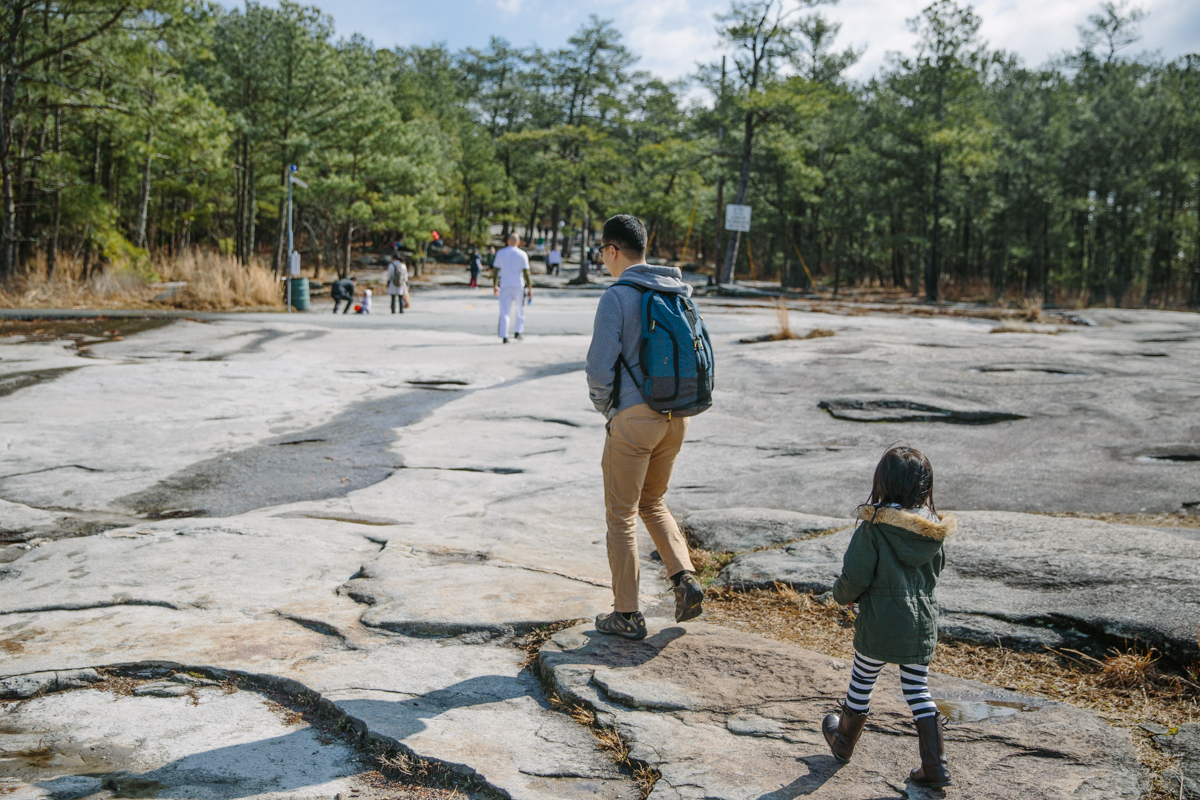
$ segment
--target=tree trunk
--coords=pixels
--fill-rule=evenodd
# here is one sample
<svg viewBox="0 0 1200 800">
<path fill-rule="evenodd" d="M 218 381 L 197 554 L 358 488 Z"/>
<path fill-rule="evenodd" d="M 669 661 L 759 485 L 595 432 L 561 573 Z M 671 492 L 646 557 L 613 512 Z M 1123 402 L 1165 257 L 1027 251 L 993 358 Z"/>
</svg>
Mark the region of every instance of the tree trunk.
<svg viewBox="0 0 1200 800">
<path fill-rule="evenodd" d="M 558 245 L 560 214 L 561 212 L 558 204 L 552 205 L 551 220 L 551 245 L 550 249 L 557 249 Z"/>
<path fill-rule="evenodd" d="M 340 277 L 345 278 L 349 274 L 351 266 L 352 248 L 353 224 L 347 221 L 344 226 L 342 234 L 342 267 L 340 271 Z"/>
<path fill-rule="evenodd" d="M 251 263 L 255 253 L 256 245 L 256 216 L 257 212 L 256 203 L 256 174 L 253 159 L 250 153 L 249 145 L 247 143 L 247 189 L 246 212 L 246 240 L 245 244 L 247 264 Z"/>
<path fill-rule="evenodd" d="M 716 197 L 716 208 L 714 254 L 714 273 L 716 280 L 720 279 L 721 264 L 719 260 L 723 249 L 724 230 L 723 217 L 723 195 L 725 179 L 721 174 L 718 178 Z"/>
<path fill-rule="evenodd" d="M 47 278 L 52 277 L 56 266 L 58 250 L 58 245 L 61 223 L 61 188 L 57 183 L 53 196 L 53 208 L 51 226 L 47 247 Z M 61 119 L 61 109 L 56 107 L 54 121 L 54 148 L 56 155 L 61 156 L 62 152 Z"/>
<path fill-rule="evenodd" d="M 3 220 L 0 229 L 0 281 L 12 275 L 15 265 L 16 214 L 11 157 L 12 129 L 12 116 L 15 110 L 16 92 L 19 76 L 12 68 L 10 64 L 0 63 L 0 179 L 2 187 Z M 19 30 L 24 13 L 24 7 L 18 7 L 12 29 Z"/>
<path fill-rule="evenodd" d="M 94 130 L 93 154 L 91 184 L 96 187 L 99 183 L 101 148 L 100 129 L 99 122 L 95 123 Z M 93 244 L 90 234 L 90 225 L 85 233 L 87 237 L 84 245 L 83 268 L 82 278 L 87 279 L 92 273 L 92 254 Z"/>
<path fill-rule="evenodd" d="M 277 279 L 284 268 L 284 253 L 286 230 L 286 222 L 287 212 L 286 195 L 281 195 L 279 205 L 278 223 L 276 241 L 273 256 L 272 267 L 274 275 Z M 289 171 L 286 159 L 281 168 L 281 185 L 286 192 Z"/>
<path fill-rule="evenodd" d="M 539 195 L 535 194 L 533 200 L 533 204 L 528 225 L 526 231 L 526 244 L 534 243 L 535 232 L 535 228 L 540 201 Z"/>
<path fill-rule="evenodd" d="M 931 302 L 937 302 L 940 276 L 939 244 L 940 215 L 942 164 L 942 155 L 940 151 L 936 157 L 933 198 L 933 218 L 930 239 L 930 248 L 926 278 L 926 301 Z"/>
<path fill-rule="evenodd" d="M 753 113 L 747 113 L 744 126 L 744 143 L 736 204 L 740 205 L 744 204 L 748 187 L 753 147 L 754 127 Z M 719 283 L 727 283 L 732 282 L 734 270 L 734 263 L 740 242 L 740 232 L 735 232 L 726 252 L 724 269 Z"/>
<path fill-rule="evenodd" d="M 143 165 L 135 241 L 135 246 L 139 248 L 146 248 L 146 235 L 150 195 L 150 183 L 153 153 L 154 130 L 152 125 L 148 125 L 146 140 L 147 153 Z"/>
<path fill-rule="evenodd" d="M 245 235 L 246 203 L 246 173 L 245 140 L 244 135 L 239 138 L 237 149 L 238 154 L 235 163 L 236 176 L 235 187 L 236 200 L 235 217 L 235 245 L 236 257 L 243 266 L 248 263 Z"/>
</svg>

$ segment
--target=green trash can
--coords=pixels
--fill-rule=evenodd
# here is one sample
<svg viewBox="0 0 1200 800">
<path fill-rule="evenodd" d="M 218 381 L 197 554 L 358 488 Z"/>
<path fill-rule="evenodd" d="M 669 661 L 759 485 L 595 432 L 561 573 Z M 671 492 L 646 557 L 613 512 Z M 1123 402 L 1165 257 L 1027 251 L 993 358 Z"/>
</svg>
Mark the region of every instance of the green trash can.
<svg viewBox="0 0 1200 800">
<path fill-rule="evenodd" d="M 306 277 L 295 277 L 289 279 L 289 290 L 291 306 L 298 311 L 307 311 L 310 307 L 310 302 L 309 279 Z"/>
</svg>

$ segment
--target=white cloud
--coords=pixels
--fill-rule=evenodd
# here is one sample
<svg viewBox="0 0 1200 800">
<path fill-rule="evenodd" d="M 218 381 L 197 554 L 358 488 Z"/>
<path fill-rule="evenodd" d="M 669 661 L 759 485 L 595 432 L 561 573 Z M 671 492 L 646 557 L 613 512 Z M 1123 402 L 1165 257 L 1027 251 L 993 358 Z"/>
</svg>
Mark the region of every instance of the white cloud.
<svg viewBox="0 0 1200 800">
<path fill-rule="evenodd" d="M 521 13 L 525 6 L 524 0 L 496 0 L 496 6 L 503 12 L 511 16 L 515 16 Z"/>
<path fill-rule="evenodd" d="M 641 57 L 638 66 L 666 79 L 675 79 L 694 72 L 696 64 L 711 61 L 714 57 L 718 57 L 714 13 L 724 9 L 725 3 L 720 0 L 658 0 L 652 4 L 635 0 L 622 5 L 613 16 L 617 27 L 622 31 L 627 46 Z"/>
<path fill-rule="evenodd" d="M 642 57 L 641 66 L 664 77 L 675 78 L 692 72 L 696 63 L 720 58 L 713 14 L 729 8 L 726 0 L 644 0 L 626 3 L 606 16 L 614 16 L 631 49 Z M 1079 45 L 1078 27 L 1099 10 L 1101 0 L 980 0 L 972 4 L 982 21 L 980 36 L 992 48 L 1017 53 L 1027 64 L 1038 65 Z M 837 6 L 821 8 L 822 13 L 842 24 L 838 46 L 867 47 L 862 59 L 848 72 L 851 77 L 862 80 L 876 74 L 885 64 L 888 51 L 911 52 L 916 40 L 905 21 L 919 15 L 931 0 L 842 0 Z M 1147 0 L 1142 4 L 1149 14 L 1142 26 L 1144 37 L 1133 50 L 1160 50 L 1169 58 L 1200 49 L 1200 4 L 1192 0 Z"/>
</svg>

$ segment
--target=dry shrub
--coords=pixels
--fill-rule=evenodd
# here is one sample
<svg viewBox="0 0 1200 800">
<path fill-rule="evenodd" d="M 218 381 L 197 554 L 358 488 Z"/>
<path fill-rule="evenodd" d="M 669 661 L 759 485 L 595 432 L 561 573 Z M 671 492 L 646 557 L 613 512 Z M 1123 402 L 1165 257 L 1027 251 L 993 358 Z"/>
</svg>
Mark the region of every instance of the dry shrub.
<svg viewBox="0 0 1200 800">
<path fill-rule="evenodd" d="M 151 270 L 143 271 L 129 268 L 113 267 L 84 278 L 82 261 L 65 257 L 61 259 L 52 275 L 47 275 L 44 257 L 39 255 L 27 272 L 15 276 L 0 287 L 0 308 L 81 308 L 98 309 L 131 308 L 140 309 L 170 306 L 199 310 L 224 310 L 238 308 L 279 308 L 282 304 L 282 290 L 270 270 L 257 261 L 243 267 L 234 257 L 194 248 L 171 258 L 158 258 Z M 154 298 L 165 291 L 156 282 L 186 281 L 188 286 L 165 302 L 156 302 Z"/>
<path fill-rule="evenodd" d="M 1146 683 L 1150 671 L 1157 658 L 1153 656 L 1154 650 L 1146 652 L 1140 652 L 1132 651 L 1124 653 L 1116 653 L 1105 658 L 1102 670 L 1104 676 L 1103 684 L 1127 687 L 1140 686 Z"/>
<path fill-rule="evenodd" d="M 789 310 L 783 298 L 779 298 L 775 309 L 777 318 L 777 331 L 772 335 L 772 339 L 777 341 L 794 339 L 799 337 L 790 329 L 790 319 Z"/>
<path fill-rule="evenodd" d="M 1043 322 L 1043 315 L 1042 306 L 1040 302 L 1032 298 L 1022 298 L 1018 305 L 1022 312 L 1022 319 L 1028 323 L 1039 323 Z"/>
<path fill-rule="evenodd" d="M 152 295 L 147 291 L 147 278 L 138 272 L 119 269 L 96 273 L 89 277 L 84 278 L 82 261 L 65 258 L 61 258 L 53 275 L 47 276 L 44 256 L 39 254 L 26 273 L 15 275 L 0 286 L 0 307 L 15 308 L 113 308 L 146 307 Z"/>
<path fill-rule="evenodd" d="M 188 285 L 167 302 L 175 307 L 199 310 L 223 310 L 237 308 L 276 307 L 282 305 L 280 284 L 275 280 L 271 271 L 256 260 L 243 267 L 235 257 L 210 251 L 192 250 L 183 253 L 175 259 L 158 267 L 164 282 L 184 281 Z"/>
<path fill-rule="evenodd" d="M 804 339 L 809 339 L 831 337 L 835 335 L 835 332 L 831 330 L 822 328 L 814 328 L 809 333 L 797 338 Z"/>
<path fill-rule="evenodd" d="M 642 764 L 633 766 L 633 777 L 635 782 L 639 789 L 640 797 L 644 800 L 649 797 L 661 775 L 660 771 L 648 765 Z"/>
<path fill-rule="evenodd" d="M 429 764 L 425 760 L 414 758 L 400 750 L 392 750 L 375 753 L 375 761 L 383 767 L 406 776 L 426 776 L 429 771 Z"/>
<path fill-rule="evenodd" d="M 735 554 L 730 552 L 713 552 L 689 545 L 689 552 L 693 567 L 693 571 L 701 585 L 706 587 L 710 585 L 733 558 Z"/>
<path fill-rule="evenodd" d="M 597 746 L 602 750 L 608 751 L 616 762 L 621 763 L 627 761 L 629 750 L 628 745 L 616 731 L 610 728 L 606 728 L 597 730 L 593 729 L 593 733 L 597 741 Z"/>
<path fill-rule="evenodd" d="M 1149 682 L 1161 681 L 1165 677 L 1167 683 L 1172 683 L 1171 676 L 1159 676 L 1152 667 L 1159 659 L 1154 648 L 1142 650 L 1136 647 L 1123 651 L 1113 648 L 1105 658 L 1101 660 L 1075 650 L 1066 651 L 1099 667 L 1101 675 L 1099 685 L 1126 688 L 1142 688 Z"/>
</svg>

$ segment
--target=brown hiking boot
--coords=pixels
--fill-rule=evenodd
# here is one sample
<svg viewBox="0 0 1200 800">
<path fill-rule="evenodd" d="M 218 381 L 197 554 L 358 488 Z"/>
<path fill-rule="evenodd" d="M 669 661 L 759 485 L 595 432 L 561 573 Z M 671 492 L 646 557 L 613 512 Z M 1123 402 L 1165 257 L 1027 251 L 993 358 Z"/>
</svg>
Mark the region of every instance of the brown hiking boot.
<svg viewBox="0 0 1200 800">
<path fill-rule="evenodd" d="M 680 623 L 698 617 L 703 612 L 702 603 L 704 596 L 704 591 L 692 572 L 683 570 L 672 583 L 676 599 L 675 614 L 675 620 Z"/>
<path fill-rule="evenodd" d="M 602 614 L 597 616 L 595 620 L 596 629 L 603 634 L 614 635 L 633 640 L 641 640 L 647 636 L 647 629 L 643 614 L 639 611 L 632 614 L 631 618 L 627 619 L 621 614 L 615 611 L 606 615 Z"/>
<path fill-rule="evenodd" d="M 869 713 L 860 713 L 847 708 L 843 702 L 840 706 L 840 713 L 830 713 L 824 719 L 822 725 L 822 732 L 835 758 L 840 762 L 844 763 L 850 760 L 857 742 L 861 735 Z"/>
<path fill-rule="evenodd" d="M 914 783 L 926 787 L 938 789 L 952 784 L 944 749 L 941 715 L 935 714 L 915 719 L 918 737 L 921 765 L 910 772 L 910 780 Z"/>
</svg>

